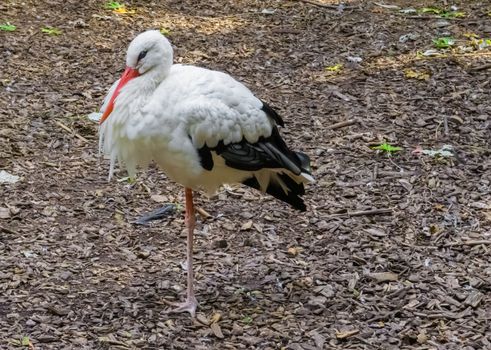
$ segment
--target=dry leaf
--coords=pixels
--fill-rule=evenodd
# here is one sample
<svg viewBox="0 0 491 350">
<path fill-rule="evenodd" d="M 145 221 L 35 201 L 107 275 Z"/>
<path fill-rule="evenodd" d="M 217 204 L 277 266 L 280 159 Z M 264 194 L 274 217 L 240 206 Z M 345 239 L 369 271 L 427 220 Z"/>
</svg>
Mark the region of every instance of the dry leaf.
<svg viewBox="0 0 491 350">
<path fill-rule="evenodd" d="M 8 208 L 4 208 L 0 207 L 0 219 L 6 219 L 10 217 L 11 216 L 10 214 L 10 210 Z"/>
<path fill-rule="evenodd" d="M 431 77 L 430 76 L 427 72 L 421 72 L 415 71 L 411 69 L 405 69 L 404 72 L 406 78 L 421 80 L 427 80 Z"/>
<path fill-rule="evenodd" d="M 292 256 L 296 256 L 300 253 L 301 253 L 303 249 L 299 247 L 289 247 L 287 253 L 288 251 L 288 254 Z"/>
<path fill-rule="evenodd" d="M 252 220 L 250 220 L 248 221 L 241 226 L 241 229 L 242 231 L 246 230 L 250 230 L 251 229 L 253 224 Z"/>
<path fill-rule="evenodd" d="M 441 233 L 443 230 L 443 228 L 436 224 L 432 224 L 429 226 L 429 230 L 432 235 L 435 235 Z"/>
<path fill-rule="evenodd" d="M 152 195 L 150 198 L 154 201 L 158 203 L 168 203 L 169 201 L 168 197 L 164 195 Z"/>
<path fill-rule="evenodd" d="M 196 207 L 196 210 L 199 215 L 204 219 L 206 219 L 212 217 L 212 215 L 210 214 L 204 209 L 200 207 Z"/>
<path fill-rule="evenodd" d="M 210 319 L 210 323 L 215 323 L 220 321 L 222 317 L 223 316 L 219 313 L 214 313 Z"/>
<path fill-rule="evenodd" d="M 427 342 L 428 338 L 427 334 L 426 336 L 426 332 L 423 328 L 423 330 L 421 330 L 417 337 L 417 341 L 419 344 L 423 344 Z"/>
<path fill-rule="evenodd" d="M 210 326 L 210 327 L 214 334 L 217 338 L 223 339 L 224 337 L 223 333 L 222 333 L 220 325 L 217 323 L 212 323 Z"/>
<path fill-rule="evenodd" d="M 337 339 L 345 339 L 351 336 L 355 335 L 359 333 L 359 330 L 355 329 L 356 330 L 344 331 L 337 331 L 336 329 L 336 334 L 335 334 Z"/>
<path fill-rule="evenodd" d="M 124 8 L 126 7 L 120 7 L 118 8 L 113 10 L 114 13 L 121 14 L 135 14 L 136 12 L 136 10 L 130 9 Z"/>
<path fill-rule="evenodd" d="M 208 320 L 203 314 L 199 313 L 198 313 L 196 317 L 197 321 L 202 324 L 205 325 L 209 325 L 209 321 Z"/>
<path fill-rule="evenodd" d="M 390 272 L 381 272 L 377 273 L 368 273 L 367 276 L 377 281 L 378 282 L 397 281 L 398 279 L 398 274 L 397 274 Z"/>
<path fill-rule="evenodd" d="M 119 212 L 115 212 L 114 217 L 114 218 L 118 224 L 119 225 L 123 225 L 125 223 L 124 214 L 123 214 Z"/>
</svg>

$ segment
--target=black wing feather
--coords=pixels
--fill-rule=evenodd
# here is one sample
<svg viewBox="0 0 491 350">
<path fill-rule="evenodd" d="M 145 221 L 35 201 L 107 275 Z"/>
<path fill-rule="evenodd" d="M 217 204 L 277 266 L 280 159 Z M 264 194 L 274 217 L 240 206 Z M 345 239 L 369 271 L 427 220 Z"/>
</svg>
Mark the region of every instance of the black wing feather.
<svg viewBox="0 0 491 350">
<path fill-rule="evenodd" d="M 280 115 L 278 115 L 278 114 L 273 108 L 263 101 L 260 101 L 264 104 L 263 105 L 261 109 L 280 126 L 284 127 L 284 122 Z"/>
<path fill-rule="evenodd" d="M 206 170 L 211 171 L 214 166 L 212 152 L 214 152 L 225 160 L 225 164 L 230 167 L 235 169 L 254 172 L 263 169 L 284 169 L 298 176 L 302 173 L 306 173 L 311 174 L 310 161 L 306 154 L 299 152 L 291 151 L 279 134 L 278 128 L 274 125 L 271 136 L 266 138 L 262 137 L 255 143 L 250 143 L 244 139 L 239 142 L 226 145 L 221 140 L 216 147 L 211 148 L 205 145 L 198 150 L 202 167 Z M 306 207 L 301 197 L 305 192 L 303 183 L 298 183 L 287 174 L 278 172 L 276 175 L 279 179 L 288 189 L 287 194 L 281 185 L 272 178 L 265 192 L 291 205 L 298 210 L 305 211 Z M 280 126 L 284 125 L 282 118 L 267 104 L 263 102 L 262 110 Z M 258 180 L 253 176 L 243 181 L 243 184 L 256 189 L 261 190 Z"/>
</svg>

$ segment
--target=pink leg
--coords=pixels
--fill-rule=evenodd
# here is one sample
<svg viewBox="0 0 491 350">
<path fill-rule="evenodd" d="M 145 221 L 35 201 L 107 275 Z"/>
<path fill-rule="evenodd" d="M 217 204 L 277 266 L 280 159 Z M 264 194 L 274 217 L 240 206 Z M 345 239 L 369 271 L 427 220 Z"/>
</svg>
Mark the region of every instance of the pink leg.
<svg viewBox="0 0 491 350">
<path fill-rule="evenodd" d="M 188 232 L 187 235 L 187 297 L 185 302 L 177 304 L 169 303 L 177 307 L 169 312 L 176 313 L 189 312 L 192 317 L 195 317 L 196 309 L 198 304 L 194 294 L 194 290 L 193 283 L 194 279 L 193 274 L 193 235 L 195 224 L 195 217 L 192 193 L 191 189 L 185 187 L 185 197 L 186 203 L 185 220 Z"/>
</svg>

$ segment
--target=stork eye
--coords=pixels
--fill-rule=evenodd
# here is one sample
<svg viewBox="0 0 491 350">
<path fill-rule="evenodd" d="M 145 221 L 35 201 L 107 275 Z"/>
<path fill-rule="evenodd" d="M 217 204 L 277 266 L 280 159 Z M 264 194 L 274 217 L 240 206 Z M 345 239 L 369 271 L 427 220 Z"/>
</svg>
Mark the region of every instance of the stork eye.
<svg viewBox="0 0 491 350">
<path fill-rule="evenodd" d="M 138 61 L 139 61 L 144 58 L 147 54 L 147 51 L 145 50 L 143 51 L 141 51 L 138 57 Z"/>
</svg>

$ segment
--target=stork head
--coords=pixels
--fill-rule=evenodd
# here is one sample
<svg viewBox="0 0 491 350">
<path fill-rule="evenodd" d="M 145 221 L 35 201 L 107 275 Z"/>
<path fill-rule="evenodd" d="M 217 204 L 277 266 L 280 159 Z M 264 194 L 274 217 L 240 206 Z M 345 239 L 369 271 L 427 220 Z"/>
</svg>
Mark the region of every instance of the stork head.
<svg viewBox="0 0 491 350">
<path fill-rule="evenodd" d="M 151 75 L 153 80 L 161 80 L 167 75 L 172 65 L 173 57 L 173 50 L 169 41 L 157 30 L 151 30 L 142 33 L 133 39 L 128 48 L 126 59 L 126 69 L 121 78 L 119 83 L 110 99 L 109 103 L 100 120 L 100 125 L 104 122 L 113 110 L 114 106 L 114 101 L 123 87 L 131 80 L 139 76 Z"/>
<path fill-rule="evenodd" d="M 126 67 L 137 70 L 139 75 L 144 74 L 153 70 L 168 70 L 172 64 L 173 56 L 173 50 L 169 41 L 157 30 L 151 30 L 142 33 L 135 37 L 128 47 L 126 61 Z"/>
</svg>

